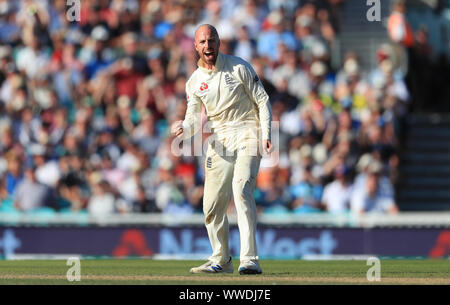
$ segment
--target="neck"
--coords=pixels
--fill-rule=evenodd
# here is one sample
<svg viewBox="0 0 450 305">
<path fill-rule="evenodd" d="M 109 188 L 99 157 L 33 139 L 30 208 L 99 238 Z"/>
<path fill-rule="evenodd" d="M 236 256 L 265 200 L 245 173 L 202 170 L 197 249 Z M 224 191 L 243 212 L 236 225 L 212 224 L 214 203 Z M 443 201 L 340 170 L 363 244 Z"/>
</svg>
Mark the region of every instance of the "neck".
<svg viewBox="0 0 450 305">
<path fill-rule="evenodd" d="M 201 59 L 198 61 L 198 65 L 203 68 L 210 70 L 214 70 L 215 68 L 215 63 L 209 64 L 205 62 Z"/>
<path fill-rule="evenodd" d="M 198 62 L 198 66 L 199 66 L 206 69 L 211 70 L 215 70 L 217 62 L 219 55 L 218 53 L 218 55 L 215 62 L 211 64 L 206 63 L 201 57 Z"/>
</svg>

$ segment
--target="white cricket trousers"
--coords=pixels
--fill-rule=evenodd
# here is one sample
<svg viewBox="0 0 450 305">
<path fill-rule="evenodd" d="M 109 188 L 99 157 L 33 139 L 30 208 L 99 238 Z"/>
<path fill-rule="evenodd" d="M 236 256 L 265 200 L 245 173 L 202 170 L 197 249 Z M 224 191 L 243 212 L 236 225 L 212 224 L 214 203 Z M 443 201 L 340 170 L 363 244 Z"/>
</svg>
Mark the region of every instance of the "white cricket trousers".
<svg viewBox="0 0 450 305">
<path fill-rule="evenodd" d="M 240 251 L 240 262 L 248 260 L 257 260 L 256 229 L 256 206 L 254 196 L 254 191 L 256 184 L 256 179 L 260 164 L 261 156 L 257 155 L 249 155 L 246 151 L 245 147 L 239 148 L 234 156 L 224 156 L 209 144 L 205 162 L 205 179 L 203 205 L 203 209 L 205 217 L 205 222 L 213 252 L 209 260 L 220 264 L 228 262 L 230 256 L 229 245 L 229 226 L 227 216 L 227 209 L 233 195 L 237 214 L 237 218 L 241 244 Z"/>
</svg>

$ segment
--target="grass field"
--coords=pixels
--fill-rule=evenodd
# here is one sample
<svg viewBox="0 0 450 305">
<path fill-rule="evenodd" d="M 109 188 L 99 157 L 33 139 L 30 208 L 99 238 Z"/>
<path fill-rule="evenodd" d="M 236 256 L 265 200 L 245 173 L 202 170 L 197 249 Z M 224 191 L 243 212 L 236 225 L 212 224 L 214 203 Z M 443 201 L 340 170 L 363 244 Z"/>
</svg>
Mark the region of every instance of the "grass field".
<svg viewBox="0 0 450 305">
<path fill-rule="evenodd" d="M 169 261 L 137 259 L 105 260 L 81 260 L 81 282 L 67 282 L 66 274 L 70 266 L 66 266 L 66 260 L 42 260 L 0 261 L 0 284 L 44 284 L 48 285 L 57 284 L 134 284 L 157 285 L 164 284 L 175 285 L 184 284 L 207 285 L 224 284 L 257 284 L 261 285 L 284 284 L 296 285 L 300 284 L 368 284 L 372 285 L 385 284 L 439 284 L 450 285 L 450 261 L 446 260 L 381 260 L 381 282 L 369 282 L 365 276 L 371 266 L 367 266 L 364 260 L 337 261 L 273 260 L 261 260 L 261 266 L 263 270 L 263 275 L 250 275 L 242 276 L 237 273 L 238 261 L 234 262 L 235 274 L 201 275 L 193 275 L 189 274 L 190 267 L 200 265 L 202 261 Z"/>
</svg>

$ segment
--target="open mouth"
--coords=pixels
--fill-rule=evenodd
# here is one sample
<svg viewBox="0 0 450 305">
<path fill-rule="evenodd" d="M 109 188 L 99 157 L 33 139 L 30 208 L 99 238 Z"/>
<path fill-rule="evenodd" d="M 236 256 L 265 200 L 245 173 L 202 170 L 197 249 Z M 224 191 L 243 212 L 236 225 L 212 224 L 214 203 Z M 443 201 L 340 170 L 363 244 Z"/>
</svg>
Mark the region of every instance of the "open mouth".
<svg viewBox="0 0 450 305">
<path fill-rule="evenodd" d="M 214 56 L 214 52 L 205 52 L 204 54 L 206 58 L 210 60 L 211 58 L 212 60 Z"/>
</svg>

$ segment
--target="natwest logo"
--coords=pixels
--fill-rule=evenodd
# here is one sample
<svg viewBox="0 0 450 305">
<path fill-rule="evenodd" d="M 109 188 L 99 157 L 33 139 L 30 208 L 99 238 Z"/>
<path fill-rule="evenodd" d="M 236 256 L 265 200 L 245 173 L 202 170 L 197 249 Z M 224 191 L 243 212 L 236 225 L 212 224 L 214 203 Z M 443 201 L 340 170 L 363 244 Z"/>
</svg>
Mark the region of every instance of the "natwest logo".
<svg viewBox="0 0 450 305">
<path fill-rule="evenodd" d="M 325 255 L 331 255 L 338 246 L 338 241 L 329 230 L 324 230 L 316 237 L 305 237 L 301 238 L 285 236 L 280 236 L 276 230 L 271 229 L 259 231 L 256 234 L 259 255 L 266 257 L 296 258 L 305 256 L 318 254 Z M 169 229 L 162 229 L 160 232 L 160 243 L 159 254 L 183 254 L 190 253 L 208 255 L 212 250 L 207 236 L 199 236 L 194 234 L 193 230 L 187 229 L 183 229 L 177 235 L 176 231 Z M 234 255 L 239 255 L 240 251 L 240 235 L 237 229 L 230 230 L 230 252 Z"/>
<path fill-rule="evenodd" d="M 208 89 L 208 85 L 204 82 L 202 82 L 200 87 L 200 91 L 204 91 L 204 90 Z"/>
<path fill-rule="evenodd" d="M 115 256 L 119 257 L 133 255 L 147 256 L 151 256 L 153 253 L 152 249 L 148 247 L 146 239 L 142 231 L 133 229 L 129 229 L 124 231 L 121 237 L 119 245 L 115 248 L 112 254 Z"/>
<path fill-rule="evenodd" d="M 440 233 L 434 246 L 429 253 L 430 257 L 436 258 L 441 257 L 443 257 L 450 254 L 450 230 L 445 230 Z"/>
<path fill-rule="evenodd" d="M 15 250 L 21 247 L 22 244 L 20 240 L 15 236 L 14 231 L 10 229 L 5 229 L 7 230 L 3 231 L 3 236 L 0 236 L 0 255 L 1 255 L 3 251 L 5 258 L 9 258 L 15 254 Z"/>
</svg>

